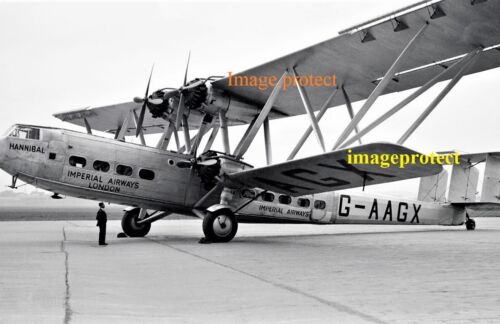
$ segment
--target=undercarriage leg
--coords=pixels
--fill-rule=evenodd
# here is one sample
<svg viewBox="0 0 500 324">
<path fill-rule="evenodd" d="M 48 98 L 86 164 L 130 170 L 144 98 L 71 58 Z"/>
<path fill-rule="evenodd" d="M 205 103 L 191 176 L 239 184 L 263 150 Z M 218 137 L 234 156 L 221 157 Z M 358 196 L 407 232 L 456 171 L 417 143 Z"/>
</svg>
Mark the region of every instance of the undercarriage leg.
<svg viewBox="0 0 500 324">
<path fill-rule="evenodd" d="M 469 217 L 468 213 L 466 213 L 466 223 L 465 221 L 466 229 L 469 230 L 475 230 L 476 226 L 475 220 Z"/>
</svg>

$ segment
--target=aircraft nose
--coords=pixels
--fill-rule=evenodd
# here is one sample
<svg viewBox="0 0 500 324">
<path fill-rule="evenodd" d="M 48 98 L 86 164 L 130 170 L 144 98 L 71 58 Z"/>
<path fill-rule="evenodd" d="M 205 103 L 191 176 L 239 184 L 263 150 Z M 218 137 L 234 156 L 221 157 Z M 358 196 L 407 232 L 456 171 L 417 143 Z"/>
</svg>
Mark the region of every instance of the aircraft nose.
<svg viewBox="0 0 500 324">
<path fill-rule="evenodd" d="M 4 165 L 3 164 L 5 158 L 7 147 L 6 148 L 7 142 L 5 138 L 0 138 L 0 167 Z"/>
</svg>

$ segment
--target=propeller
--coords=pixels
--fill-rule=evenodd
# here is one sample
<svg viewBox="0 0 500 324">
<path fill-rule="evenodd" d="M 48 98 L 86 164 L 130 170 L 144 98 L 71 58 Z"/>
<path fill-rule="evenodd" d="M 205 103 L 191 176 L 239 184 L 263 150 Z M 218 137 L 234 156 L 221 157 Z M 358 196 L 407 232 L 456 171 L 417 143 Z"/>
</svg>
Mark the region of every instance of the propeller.
<svg viewBox="0 0 500 324">
<path fill-rule="evenodd" d="M 180 127 L 183 115 L 184 115 L 185 108 L 184 97 L 184 90 L 187 90 L 191 87 L 187 87 L 187 79 L 190 60 L 190 51 L 189 51 L 187 63 L 185 71 L 184 79 L 182 87 L 179 89 L 180 93 L 180 97 L 179 102 L 177 109 L 176 116 L 175 128 L 177 131 Z"/>
<path fill-rule="evenodd" d="M 183 160 L 179 161 L 176 163 L 177 167 L 182 168 L 188 168 L 200 166 L 212 166 L 217 164 L 218 162 L 218 158 L 216 157 L 210 157 L 202 161 L 197 158 L 197 152 L 199 145 L 197 145 L 194 149 L 193 153 L 193 157 L 189 160 Z"/>
<path fill-rule="evenodd" d="M 143 122 L 146 108 L 148 101 L 149 90 L 150 84 L 151 79 L 154 67 L 154 63 L 153 65 L 150 74 L 145 94 L 144 99 L 142 99 L 143 104 L 140 113 L 137 124 L 136 135 L 136 137 L 138 137 L 141 131 Z M 134 97 L 134 101 L 137 102 L 136 99 L 141 99 L 136 97 L 135 99 Z"/>
</svg>

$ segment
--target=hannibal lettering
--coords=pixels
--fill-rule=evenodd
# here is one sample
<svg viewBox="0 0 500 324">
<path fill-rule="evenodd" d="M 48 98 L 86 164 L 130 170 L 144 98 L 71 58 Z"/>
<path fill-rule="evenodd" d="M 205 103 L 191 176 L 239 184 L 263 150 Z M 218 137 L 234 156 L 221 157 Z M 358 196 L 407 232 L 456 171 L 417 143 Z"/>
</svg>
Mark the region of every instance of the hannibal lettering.
<svg viewBox="0 0 500 324">
<path fill-rule="evenodd" d="M 14 150 L 21 151 L 39 153 L 44 154 L 45 152 L 43 147 L 41 147 L 34 145 L 24 144 L 20 144 L 10 143 L 9 148 L 10 150 Z"/>
</svg>

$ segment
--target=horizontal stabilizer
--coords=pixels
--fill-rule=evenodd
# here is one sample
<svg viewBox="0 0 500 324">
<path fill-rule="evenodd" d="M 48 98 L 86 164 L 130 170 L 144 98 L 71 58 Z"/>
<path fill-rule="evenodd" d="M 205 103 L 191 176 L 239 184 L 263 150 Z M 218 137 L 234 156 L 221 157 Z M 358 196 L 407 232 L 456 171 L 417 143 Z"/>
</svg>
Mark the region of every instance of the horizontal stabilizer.
<svg viewBox="0 0 500 324">
<path fill-rule="evenodd" d="M 225 177 L 236 185 L 256 187 L 296 196 L 360 187 L 364 185 L 371 185 L 433 175 L 442 172 L 442 165 L 407 164 L 405 168 L 401 168 L 397 165 L 391 165 L 387 168 L 382 168 L 378 165 L 366 164 L 353 165 L 348 163 L 348 149 L 344 149 L 319 155 L 231 174 Z M 352 148 L 350 154 L 401 154 L 417 154 L 417 152 L 396 144 L 382 143 L 373 143 Z"/>
<path fill-rule="evenodd" d="M 452 205 L 461 207 L 465 208 L 469 217 L 500 217 L 500 203 L 476 202 L 468 203 L 462 202 L 464 203 L 452 203 Z"/>
</svg>

